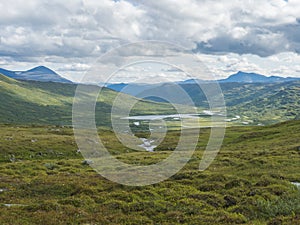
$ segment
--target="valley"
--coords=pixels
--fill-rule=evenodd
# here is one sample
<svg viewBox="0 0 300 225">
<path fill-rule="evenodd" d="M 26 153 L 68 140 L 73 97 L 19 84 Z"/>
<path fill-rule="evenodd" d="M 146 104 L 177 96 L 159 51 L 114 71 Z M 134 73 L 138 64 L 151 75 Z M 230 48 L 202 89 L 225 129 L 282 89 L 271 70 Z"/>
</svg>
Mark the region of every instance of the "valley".
<svg viewBox="0 0 300 225">
<path fill-rule="evenodd" d="M 221 83 L 227 107 L 227 117 L 217 112 L 210 111 L 202 92 L 195 84 L 181 84 L 197 103 L 199 114 L 189 114 L 190 106 L 178 105 L 186 109 L 186 114 L 178 115 L 170 103 L 156 101 L 152 99 L 139 99 L 131 111 L 129 117 L 119 118 L 120 122 L 128 120 L 131 131 L 140 140 L 137 144 L 138 150 L 124 146 L 112 130 L 110 116 L 112 105 L 117 95 L 121 95 L 126 105 L 138 100 L 133 96 L 103 88 L 103 94 L 97 100 L 95 117 L 99 138 L 111 155 L 122 162 L 138 166 L 144 166 L 162 162 L 170 156 L 178 144 L 182 129 L 200 129 L 200 134 L 195 151 L 188 163 L 179 172 L 163 182 L 142 187 L 125 186 L 105 179 L 91 167 L 92 161 L 84 158 L 75 141 L 72 123 L 72 104 L 77 84 L 17 80 L 0 75 L 0 114 L 0 203 L 2 224 L 42 224 L 208 224 L 298 224 L 300 213 L 300 191 L 298 185 L 300 181 L 299 104 L 299 80 L 280 83 Z M 219 124 L 212 124 L 211 117 L 218 113 L 222 121 L 226 122 L 227 127 L 224 141 L 219 153 L 211 165 L 204 171 L 199 171 L 199 165 L 211 133 L 211 128 Z M 167 125 L 166 137 L 158 145 L 149 137 L 153 129 L 161 129 L 161 121 Z M 99 88 L 91 84 L 90 88 Z"/>
<path fill-rule="evenodd" d="M 77 85 L 71 84 L 52 82 L 28 81 L 23 81 L 17 80 L 0 75 L 0 100 L 2 103 L 0 110 L 1 114 L 0 123 L 14 123 L 18 124 L 22 123 L 43 124 L 71 125 L 73 99 Z M 228 125 L 266 125 L 299 118 L 300 102 L 300 81 L 289 81 L 287 82 L 261 83 L 242 83 L 232 82 L 220 83 L 226 105 Z M 172 114 L 176 113 L 174 107 L 170 104 L 151 97 L 141 101 L 141 99 L 132 111 L 132 115 L 163 114 Z M 96 120 L 98 126 L 108 126 L 110 122 L 110 114 L 111 106 L 113 101 L 119 93 L 107 88 L 103 88 L 104 94 L 97 100 L 96 111 Z M 182 89 L 187 92 L 198 108 L 198 113 L 203 113 L 204 110 L 209 110 L 209 106 L 206 98 L 203 92 L 198 86 L 198 84 L 181 84 Z M 153 87 L 147 85 L 147 89 L 158 92 L 166 90 L 171 93 L 174 88 L 175 84 L 169 84 Z M 135 100 L 134 96 L 124 94 L 124 98 L 129 102 Z M 209 118 L 203 117 L 201 121 L 205 127 L 209 121 Z M 180 99 L 176 100 L 171 104 L 185 104 Z M 196 111 L 184 106 L 187 113 Z"/>
</svg>

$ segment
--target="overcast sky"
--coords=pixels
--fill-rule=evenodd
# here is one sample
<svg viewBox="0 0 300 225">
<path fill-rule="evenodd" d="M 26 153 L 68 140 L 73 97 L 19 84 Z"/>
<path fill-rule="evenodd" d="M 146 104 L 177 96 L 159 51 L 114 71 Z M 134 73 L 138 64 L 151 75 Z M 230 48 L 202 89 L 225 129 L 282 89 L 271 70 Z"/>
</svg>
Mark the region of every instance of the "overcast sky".
<svg viewBox="0 0 300 225">
<path fill-rule="evenodd" d="M 50 1 L 42 0 L 16 0 L 12 1 L 0 0 L 0 7 L 2 12 L 0 16 L 0 67 L 15 70 L 24 70 L 39 65 L 44 65 L 53 69 L 61 75 L 77 81 L 94 62 L 96 58 L 111 49 L 124 44 L 144 40 L 159 40 L 171 42 L 182 46 L 199 56 L 203 63 L 218 77 L 225 77 L 240 70 L 248 72 L 256 72 L 268 75 L 295 76 L 300 77 L 300 0 L 294 0 L 178 0 L 141 1 L 79 0 Z"/>
</svg>

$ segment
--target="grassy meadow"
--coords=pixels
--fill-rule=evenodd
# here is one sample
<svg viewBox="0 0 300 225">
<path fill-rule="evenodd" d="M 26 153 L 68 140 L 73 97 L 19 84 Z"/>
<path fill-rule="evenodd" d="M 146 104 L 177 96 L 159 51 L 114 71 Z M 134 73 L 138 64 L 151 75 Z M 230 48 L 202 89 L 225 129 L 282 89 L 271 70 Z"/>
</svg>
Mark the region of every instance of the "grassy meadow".
<svg viewBox="0 0 300 225">
<path fill-rule="evenodd" d="M 95 172 L 82 157 L 75 144 L 72 128 L 60 126 L 1 125 L 0 134 L 0 224 L 144 224 L 300 224 L 300 190 L 290 182 L 300 182 L 300 145 L 299 141 L 300 121 L 291 121 L 264 127 L 229 127 L 222 147 L 217 157 L 208 169 L 203 172 L 198 170 L 199 163 L 207 142 L 210 132 L 209 128 L 202 129 L 197 149 L 188 164 L 178 173 L 167 180 L 160 183 L 142 187 L 123 186 L 105 179 Z M 151 164 L 166 158 L 175 146 L 178 140 L 179 131 L 169 131 L 163 143 L 152 152 L 131 151 L 120 144 L 109 129 L 99 129 L 100 138 L 109 150 L 120 160 L 132 164 Z"/>
</svg>

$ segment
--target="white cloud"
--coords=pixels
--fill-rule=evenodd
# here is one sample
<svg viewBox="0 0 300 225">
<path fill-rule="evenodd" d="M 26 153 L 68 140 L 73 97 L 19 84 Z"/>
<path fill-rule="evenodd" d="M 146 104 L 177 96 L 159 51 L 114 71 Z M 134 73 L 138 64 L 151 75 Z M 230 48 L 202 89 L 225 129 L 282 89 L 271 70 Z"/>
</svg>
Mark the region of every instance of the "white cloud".
<svg viewBox="0 0 300 225">
<path fill-rule="evenodd" d="M 267 57 L 262 57 L 255 55 L 248 54 L 241 56 L 237 54 L 232 53 L 225 55 L 218 56 L 214 55 L 206 55 L 200 54 L 199 57 L 203 63 L 205 65 L 219 78 L 228 76 L 239 71 L 260 73 L 268 76 L 275 75 L 287 77 L 287 76 L 300 77 L 300 57 L 298 54 L 291 52 L 284 52 L 286 53 L 281 53 Z"/>
<path fill-rule="evenodd" d="M 247 1 L 235 0 L 230 1 L 208 0 L 199 1 L 195 0 L 186 0 L 180 1 L 168 0 L 152 1 L 122 0 L 118 1 L 102 0 L 69 0 L 63 1 L 29 0 L 25 2 L 21 0 L 14 1 L 0 1 L 0 8 L 5 9 L 5 13 L 0 13 L 0 64 L 4 67 L 28 67 L 34 64 L 44 64 L 60 71 L 67 76 L 86 69 L 77 65 L 91 65 L 97 57 L 115 47 L 125 43 L 143 40 L 160 40 L 172 42 L 181 45 L 190 50 L 194 50 L 199 53 L 208 53 L 206 59 L 214 62 L 217 66 L 213 70 L 221 76 L 236 70 L 255 70 L 270 74 L 272 70 L 298 75 L 295 63 L 299 63 L 300 43 L 300 22 L 299 18 L 300 4 L 299 0 L 251 0 Z M 133 52 L 121 54 L 130 56 Z M 288 69 L 278 68 L 285 65 Z M 214 58 L 209 55 L 219 55 Z M 260 63 L 258 59 L 267 63 Z M 254 59 L 251 55 L 257 55 Z"/>
<path fill-rule="evenodd" d="M 90 67 L 89 65 L 80 63 L 75 63 L 77 64 L 67 64 L 62 67 L 57 69 L 57 71 L 87 71 Z"/>
</svg>

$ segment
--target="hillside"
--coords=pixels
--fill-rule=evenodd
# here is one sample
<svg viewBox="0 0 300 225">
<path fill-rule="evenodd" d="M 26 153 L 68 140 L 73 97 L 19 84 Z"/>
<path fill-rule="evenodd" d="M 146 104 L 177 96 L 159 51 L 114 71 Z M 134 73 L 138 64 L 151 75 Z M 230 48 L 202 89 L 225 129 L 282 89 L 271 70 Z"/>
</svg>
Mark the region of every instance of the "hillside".
<svg viewBox="0 0 300 225">
<path fill-rule="evenodd" d="M 231 114 L 236 114 L 240 115 L 245 118 L 245 121 L 261 122 L 266 124 L 279 122 L 288 120 L 299 119 L 300 113 L 300 81 L 295 81 L 293 82 L 288 82 L 275 84 L 259 85 L 247 85 L 240 88 L 234 88 L 229 91 L 225 91 L 225 98 L 228 103 Z M 244 96 L 237 98 L 236 96 L 238 92 L 243 93 Z"/>
<path fill-rule="evenodd" d="M 237 115 L 241 117 L 240 122 L 249 123 L 255 125 L 262 123 L 267 124 L 299 118 L 300 112 L 300 90 L 299 92 L 300 81 L 294 80 L 295 81 L 281 82 L 273 82 L 269 83 L 263 82 L 254 83 L 232 82 L 221 82 L 220 86 L 222 90 L 226 104 L 228 117 L 231 118 Z M 137 93 L 142 92 L 148 89 L 152 92 L 163 93 L 167 92 L 171 93 L 174 91 L 177 84 L 168 83 L 164 84 L 151 86 L 149 85 L 142 85 L 134 84 L 127 87 L 126 84 L 118 85 L 116 84 L 108 87 L 117 88 L 118 92 L 122 88 L 126 86 L 125 92 L 134 96 Z M 202 91 L 196 83 L 184 83 L 184 82 L 179 84 L 193 100 L 196 106 L 206 108 L 208 107 L 207 99 Z M 173 103 L 185 104 L 181 98 L 175 98 Z M 149 99 L 155 101 L 162 102 L 162 100 L 151 96 Z M 202 83 L 203 87 L 209 83 Z"/>
<path fill-rule="evenodd" d="M 72 106 L 76 88 L 76 84 L 69 84 L 50 82 L 24 81 L 20 81 L 9 78 L 0 74 L 0 99 L 1 103 L 0 108 L 0 115 L 1 113 L 0 123 L 29 124 L 46 124 L 71 125 L 72 121 Z M 110 124 L 110 114 L 112 102 L 118 93 L 104 87 L 103 94 L 97 101 L 96 110 L 96 121 L 99 126 L 106 126 Z M 160 113 L 173 112 L 173 109 L 170 105 L 166 104 L 144 101 L 140 101 L 133 110 L 132 114 L 137 113 L 143 114 L 145 110 L 151 113 Z M 125 101 L 129 102 L 134 100 L 134 97 L 123 94 Z"/>
</svg>

